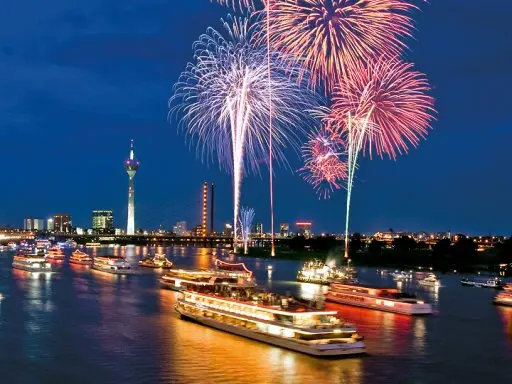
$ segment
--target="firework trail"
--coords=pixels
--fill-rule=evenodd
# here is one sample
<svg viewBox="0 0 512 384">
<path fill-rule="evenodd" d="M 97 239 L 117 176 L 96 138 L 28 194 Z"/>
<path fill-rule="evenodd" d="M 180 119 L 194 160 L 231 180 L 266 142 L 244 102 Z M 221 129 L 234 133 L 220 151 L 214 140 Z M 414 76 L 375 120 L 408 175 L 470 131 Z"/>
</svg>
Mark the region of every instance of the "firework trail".
<svg viewBox="0 0 512 384">
<path fill-rule="evenodd" d="M 398 154 L 407 153 L 409 144 L 415 147 L 419 144 L 420 139 L 425 137 L 435 114 L 434 99 L 428 95 L 430 87 L 426 78 L 422 73 L 413 70 L 413 65 L 396 59 L 379 59 L 360 64 L 347 76 L 343 85 L 334 89 L 332 111 L 328 118 L 331 124 L 338 124 L 347 143 L 348 160 L 347 199 L 345 235 L 345 257 L 348 257 L 348 233 L 351 197 L 355 173 L 359 153 L 367 151 L 370 157 L 374 149 L 379 156 L 387 155 L 394 160 Z"/>
<path fill-rule="evenodd" d="M 274 49 L 294 57 L 311 75 L 310 80 L 313 86 L 323 86 L 326 93 L 330 93 L 336 84 L 341 83 L 351 67 L 361 61 L 374 57 L 399 55 L 406 46 L 400 38 L 411 36 L 412 24 L 410 12 L 417 8 L 407 0 L 274 0 L 268 11 L 267 34 Z"/>
<path fill-rule="evenodd" d="M 257 2 L 258 1 L 248 0 L 209 0 L 211 1 L 215 1 L 220 4 L 222 5 L 226 5 L 230 6 L 234 9 L 239 9 L 250 8 L 254 9 L 255 2 Z"/>
<path fill-rule="evenodd" d="M 252 229 L 253 219 L 254 221 L 255 212 L 253 208 L 248 208 L 242 207 L 240 210 L 240 230 L 244 248 L 244 254 L 248 255 L 248 249 L 249 237 Z"/>
<path fill-rule="evenodd" d="M 268 164 L 269 158 L 268 116 L 272 112 L 273 123 L 272 140 L 274 144 L 273 155 L 278 162 L 287 164 L 282 151 L 283 147 L 296 147 L 301 126 L 309 119 L 305 112 L 311 105 L 317 104 L 318 98 L 315 94 L 297 86 L 293 72 L 283 73 L 284 65 L 280 55 L 273 53 L 267 58 L 267 52 L 264 46 L 259 45 L 253 37 L 255 32 L 249 25 L 249 20 L 244 18 L 230 19 L 230 23 L 224 22 L 226 32 L 225 36 L 211 28 L 194 44 L 195 52 L 195 63 L 189 63 L 174 88 L 174 94 L 170 101 L 172 114 L 179 112 L 183 114 L 181 122 L 189 136 L 197 141 L 197 152 L 208 161 L 216 159 L 221 167 L 233 173 L 233 211 L 234 243 L 236 247 L 241 182 L 244 174 L 248 171 L 258 172 L 261 163 Z M 268 58 L 272 65 L 270 83 L 268 81 L 267 62 Z M 271 108 L 268 100 L 270 91 L 275 95 Z"/>
</svg>

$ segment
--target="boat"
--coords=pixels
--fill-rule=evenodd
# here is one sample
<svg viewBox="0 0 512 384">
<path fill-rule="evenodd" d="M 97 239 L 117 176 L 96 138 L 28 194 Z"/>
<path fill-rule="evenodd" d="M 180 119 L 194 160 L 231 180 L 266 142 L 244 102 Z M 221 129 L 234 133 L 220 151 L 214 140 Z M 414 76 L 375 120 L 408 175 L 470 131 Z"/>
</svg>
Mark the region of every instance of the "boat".
<svg viewBox="0 0 512 384">
<path fill-rule="evenodd" d="M 61 249 L 57 247 L 52 247 L 54 248 L 51 248 L 47 251 L 46 256 L 47 260 L 51 262 L 63 262 L 65 258 L 65 254 L 64 253 Z"/>
<path fill-rule="evenodd" d="M 176 291 L 180 291 L 190 286 L 202 286 L 220 284 L 236 284 L 240 286 L 251 287 L 256 286 L 256 281 L 252 276 L 252 272 L 242 263 L 232 264 L 220 261 L 216 262 L 216 268 L 207 270 L 181 269 L 175 269 L 168 271 L 166 275 L 162 276 L 160 280 L 163 288 L 168 288 Z"/>
<path fill-rule="evenodd" d="M 412 274 L 410 273 L 408 274 L 403 271 L 396 271 L 390 274 L 392 276 L 394 280 L 398 281 L 402 281 L 412 279 Z"/>
<path fill-rule="evenodd" d="M 70 257 L 69 261 L 71 264 L 84 265 L 92 265 L 93 261 L 92 256 L 91 258 L 88 254 L 77 249 L 77 250 L 74 251 Z"/>
<path fill-rule="evenodd" d="M 333 283 L 330 287 L 325 297 L 327 301 L 348 305 L 408 315 L 427 315 L 432 313 L 432 308 L 430 304 L 425 302 L 410 294 L 403 293 L 396 289 L 392 288 L 385 288 Z"/>
<path fill-rule="evenodd" d="M 119 274 L 123 275 L 135 273 L 128 261 L 124 257 L 104 256 L 96 256 L 93 260 L 92 268 L 96 270 L 113 274 Z"/>
<path fill-rule="evenodd" d="M 52 272 L 52 267 L 51 263 L 47 261 L 43 253 L 33 253 L 29 254 L 18 254 L 14 256 L 12 266 L 13 268 L 27 271 L 32 272 Z"/>
<path fill-rule="evenodd" d="M 424 286 L 433 286 L 435 287 L 440 286 L 440 281 L 435 274 L 431 274 L 429 275 L 423 279 L 418 280 L 418 283 Z"/>
<path fill-rule="evenodd" d="M 16 242 L 12 241 L 9 241 L 8 244 L 7 243 L 9 249 L 12 250 L 16 250 L 17 246 Z"/>
<path fill-rule="evenodd" d="M 298 272 L 297 277 L 297 281 L 324 285 L 328 285 L 335 281 L 345 280 L 347 282 L 354 281 L 356 274 L 355 269 L 348 267 L 340 267 L 330 266 L 323 262 L 317 259 L 312 259 L 305 262 L 301 269 Z"/>
<path fill-rule="evenodd" d="M 174 308 L 181 318 L 191 320 L 197 323 L 254 340 L 314 356 L 322 357 L 350 356 L 365 353 L 365 345 L 353 325 L 344 323 L 336 317 L 337 311 L 328 311 L 305 305 L 291 297 L 278 295 L 273 293 L 261 292 L 245 287 L 227 284 L 216 284 L 210 285 L 189 287 L 181 292 Z"/>
<path fill-rule="evenodd" d="M 89 242 L 85 244 L 85 247 L 88 248 L 97 248 L 102 246 L 101 243 L 95 242 Z"/>
<path fill-rule="evenodd" d="M 503 287 L 503 291 L 497 294 L 497 295 L 493 300 L 493 304 L 498 305 L 507 306 L 511 306 L 512 308 L 512 284 L 508 283 Z"/>
<path fill-rule="evenodd" d="M 471 280 L 466 278 L 462 278 L 461 281 L 461 285 L 466 286 L 470 286 L 480 288 L 487 288 L 502 289 L 504 285 L 503 281 L 500 279 L 496 277 L 496 278 L 485 280 Z"/>
<path fill-rule="evenodd" d="M 170 260 L 167 259 L 165 254 L 154 253 L 156 254 L 152 257 L 147 257 L 140 261 L 139 262 L 139 266 L 143 267 L 152 268 L 157 268 L 168 269 L 172 268 L 173 264 Z"/>
</svg>

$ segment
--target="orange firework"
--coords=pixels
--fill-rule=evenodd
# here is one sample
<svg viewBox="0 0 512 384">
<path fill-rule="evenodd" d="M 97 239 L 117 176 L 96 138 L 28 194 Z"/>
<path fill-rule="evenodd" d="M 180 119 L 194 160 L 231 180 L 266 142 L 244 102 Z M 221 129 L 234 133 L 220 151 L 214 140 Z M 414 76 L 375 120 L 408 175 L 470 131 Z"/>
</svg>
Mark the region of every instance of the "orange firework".
<svg viewBox="0 0 512 384">
<path fill-rule="evenodd" d="M 427 94 L 430 89 L 428 81 L 423 73 L 413 70 L 413 64 L 404 62 L 398 59 L 380 59 L 358 64 L 346 77 L 342 85 L 335 87 L 332 98 L 333 102 L 331 118 L 339 124 L 346 126 L 349 118 L 356 124 L 372 125 L 372 132 L 363 138 L 362 149 L 368 151 L 371 157 L 373 148 L 381 158 L 384 154 L 395 160 L 397 154 L 407 153 L 409 144 L 415 147 L 419 144 L 420 139 L 425 137 L 435 114 L 434 99 Z"/>
<path fill-rule="evenodd" d="M 417 7 L 405 0 L 274 0 L 268 10 L 268 35 L 274 48 L 279 51 L 294 57 L 303 64 L 304 68 L 310 72 L 312 85 L 317 86 L 323 84 L 327 93 L 350 71 L 346 68 L 351 67 L 361 60 L 384 55 L 394 56 L 400 54 L 405 45 L 400 38 L 411 35 L 412 21 L 409 12 Z"/>
</svg>

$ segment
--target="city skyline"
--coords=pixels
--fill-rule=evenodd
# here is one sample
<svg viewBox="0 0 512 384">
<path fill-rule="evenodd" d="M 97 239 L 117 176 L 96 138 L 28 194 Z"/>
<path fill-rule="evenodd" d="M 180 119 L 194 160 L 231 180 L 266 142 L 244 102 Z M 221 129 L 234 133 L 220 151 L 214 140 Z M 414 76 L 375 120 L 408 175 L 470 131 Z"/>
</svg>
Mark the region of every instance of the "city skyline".
<svg viewBox="0 0 512 384">
<path fill-rule="evenodd" d="M 204 179 L 216 184 L 216 207 L 216 231 L 230 220 L 231 178 L 216 167 L 203 165 L 176 132 L 176 125 L 166 122 L 167 100 L 171 93 L 170 86 L 192 54 L 192 44 L 208 25 L 219 26 L 229 9 L 200 0 L 193 0 L 178 5 L 162 4 L 151 1 L 135 6 L 134 13 L 112 6 L 117 19 L 110 24 L 92 16 L 103 11 L 103 2 L 68 2 L 71 14 L 35 4 L 36 13 L 43 19 L 55 21 L 55 29 L 35 23 L 22 31 L 10 21 L 22 10 L 13 5 L 2 16 L 0 36 L 5 43 L 0 53 L 1 85 L 16 95 L 4 93 L 0 121 L 2 139 L 10 143 L 2 154 L 8 163 L 0 198 L 4 206 L 0 212 L 0 223 L 20 227 L 24 218 L 48 218 L 53 212 L 69 212 L 77 226 L 88 227 L 91 209 L 111 206 L 120 222 L 126 215 L 126 174 L 119 169 L 119 161 L 125 158 L 126 141 L 133 137 L 137 142 L 138 156 L 144 160 L 144 172 L 137 176 L 137 228 L 171 228 L 176 221 L 183 220 L 193 225 L 200 223 L 200 186 Z M 512 5 L 491 1 L 484 18 L 478 2 L 466 2 L 463 8 L 454 0 L 424 4 L 415 16 L 418 25 L 409 58 L 428 74 L 438 101 L 439 117 L 427 141 L 396 162 L 363 160 L 355 183 L 351 232 L 371 232 L 391 228 L 410 231 L 451 231 L 478 234 L 492 233 L 510 235 L 512 207 L 507 201 L 512 183 L 505 175 L 512 155 L 505 147 L 511 138 L 504 91 L 512 84 L 510 72 L 506 66 L 512 51 L 500 37 L 506 35 L 504 23 L 512 13 Z M 277 169 L 275 183 L 276 223 L 312 220 L 315 231 L 342 232 L 345 192 L 340 191 L 327 201 L 319 201 L 309 186 L 289 171 Z M 268 180 L 263 171 L 261 178 L 250 176 L 244 182 L 241 204 L 255 208 L 256 220 L 269 229 Z M 292 171 L 300 167 L 299 157 L 289 153 Z M 466 40 L 481 48 L 476 56 Z M 172 37 L 179 29 L 181 38 L 177 40 Z M 198 22 L 193 24 L 184 22 L 192 17 Z M 496 20 L 491 29 L 486 20 Z M 48 37 L 43 41 L 37 40 L 38 35 Z M 31 49 L 37 43 L 41 50 Z"/>
</svg>

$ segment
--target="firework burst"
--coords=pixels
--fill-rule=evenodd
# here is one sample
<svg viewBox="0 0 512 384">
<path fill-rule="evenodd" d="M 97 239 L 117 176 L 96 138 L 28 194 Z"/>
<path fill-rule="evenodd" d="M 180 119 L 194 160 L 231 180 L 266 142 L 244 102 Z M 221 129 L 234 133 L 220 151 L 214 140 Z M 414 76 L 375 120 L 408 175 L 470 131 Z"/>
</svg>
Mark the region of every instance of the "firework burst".
<svg viewBox="0 0 512 384">
<path fill-rule="evenodd" d="M 231 172 L 233 176 L 234 196 L 233 212 L 234 240 L 236 246 L 241 181 L 247 171 L 258 172 L 261 164 L 269 164 L 269 155 L 268 119 L 270 114 L 273 120 L 272 139 L 274 144 L 273 157 L 279 162 L 287 164 L 282 151 L 284 147 L 296 147 L 301 126 L 308 119 L 304 111 L 319 100 L 316 95 L 298 87 L 293 75 L 282 70 L 284 65 L 280 55 L 272 53 L 268 58 L 266 48 L 255 41 L 248 19 L 238 18 L 223 23 L 227 33 L 224 35 L 211 28 L 195 43 L 195 62 L 188 65 L 175 86 L 171 104 L 171 114 L 180 112 L 183 116 L 181 122 L 187 133 L 197 144 L 198 154 L 206 161 L 216 159 L 221 167 Z M 273 102 L 269 104 L 270 92 L 274 95 Z M 270 78 L 268 72 L 268 59 L 271 63 Z"/>
<path fill-rule="evenodd" d="M 252 228 L 253 220 L 254 220 L 255 212 L 253 208 L 248 208 L 242 207 L 240 210 L 240 228 L 241 236 L 243 243 L 244 250 L 244 254 L 248 254 L 248 245 Z"/>
<path fill-rule="evenodd" d="M 214 1 L 222 5 L 225 5 L 230 6 L 234 9 L 239 9 L 250 8 L 254 9 L 255 1 L 251 0 L 211 0 L 209 1 Z"/>
<path fill-rule="evenodd" d="M 328 93 L 342 80 L 352 66 L 363 60 L 373 57 L 397 55 L 406 47 L 400 38 L 411 35 L 412 23 L 410 12 L 417 7 L 406 0 L 274 0 L 269 8 L 267 33 L 274 49 L 295 57 L 311 75 L 312 86 L 323 85 Z"/>
</svg>

